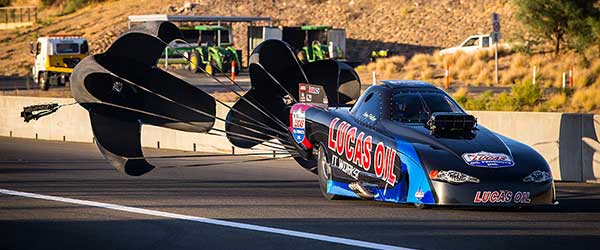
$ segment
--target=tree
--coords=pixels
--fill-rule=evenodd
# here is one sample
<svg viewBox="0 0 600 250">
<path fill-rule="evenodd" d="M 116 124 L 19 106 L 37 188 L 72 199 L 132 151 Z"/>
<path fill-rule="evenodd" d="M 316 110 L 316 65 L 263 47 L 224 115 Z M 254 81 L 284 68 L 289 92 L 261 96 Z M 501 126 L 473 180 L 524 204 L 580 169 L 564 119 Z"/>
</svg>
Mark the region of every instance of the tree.
<svg viewBox="0 0 600 250">
<path fill-rule="evenodd" d="M 596 16 L 597 17 L 588 17 L 586 21 L 590 28 L 591 43 L 596 45 L 598 49 L 598 53 L 600 54 L 600 17 Z"/>
<path fill-rule="evenodd" d="M 9 6 L 11 1 L 9 0 L 0 0 L 0 7 L 2 7 Z"/>
<path fill-rule="evenodd" d="M 517 7 L 516 14 L 517 20 L 521 21 L 527 30 L 535 34 L 541 35 L 545 39 L 553 41 L 556 55 L 560 52 L 561 44 L 565 42 L 568 36 L 577 37 L 582 27 L 585 27 L 586 19 L 591 13 L 593 2 L 588 0 L 512 0 Z"/>
</svg>

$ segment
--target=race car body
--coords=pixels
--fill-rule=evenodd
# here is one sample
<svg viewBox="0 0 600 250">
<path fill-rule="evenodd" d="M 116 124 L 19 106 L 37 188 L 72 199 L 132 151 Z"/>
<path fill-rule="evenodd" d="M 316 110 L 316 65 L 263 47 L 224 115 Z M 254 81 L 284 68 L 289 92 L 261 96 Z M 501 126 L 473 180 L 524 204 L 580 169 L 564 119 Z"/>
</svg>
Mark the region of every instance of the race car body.
<svg viewBox="0 0 600 250">
<path fill-rule="evenodd" d="M 521 206 L 543 204 L 553 204 L 555 200 L 555 191 L 548 164 L 536 151 L 521 143 L 494 133 L 481 125 L 477 125 L 474 117 L 467 114 L 443 91 L 427 83 L 416 81 L 384 81 L 383 85 L 373 86 L 366 90 L 351 108 L 325 107 L 308 103 L 298 103 L 291 108 L 291 129 L 295 140 L 313 152 L 318 161 L 318 173 L 322 191 L 325 197 L 348 196 L 392 202 L 431 205 L 504 206 Z"/>
</svg>

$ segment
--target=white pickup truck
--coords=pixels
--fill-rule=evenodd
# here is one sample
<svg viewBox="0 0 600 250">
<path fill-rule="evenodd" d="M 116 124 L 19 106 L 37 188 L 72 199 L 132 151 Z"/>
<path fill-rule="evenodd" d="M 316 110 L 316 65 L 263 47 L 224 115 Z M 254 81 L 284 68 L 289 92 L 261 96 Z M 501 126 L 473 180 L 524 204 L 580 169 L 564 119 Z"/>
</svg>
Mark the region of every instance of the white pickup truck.
<svg viewBox="0 0 600 250">
<path fill-rule="evenodd" d="M 469 37 L 460 44 L 459 46 L 447 48 L 440 51 L 440 55 L 454 54 L 460 51 L 466 53 L 473 53 L 480 50 L 491 49 L 494 42 L 492 38 L 489 34 L 481 34 L 479 35 L 474 35 Z M 499 44 L 499 46 L 504 48 L 508 48 L 509 44 Z"/>
</svg>

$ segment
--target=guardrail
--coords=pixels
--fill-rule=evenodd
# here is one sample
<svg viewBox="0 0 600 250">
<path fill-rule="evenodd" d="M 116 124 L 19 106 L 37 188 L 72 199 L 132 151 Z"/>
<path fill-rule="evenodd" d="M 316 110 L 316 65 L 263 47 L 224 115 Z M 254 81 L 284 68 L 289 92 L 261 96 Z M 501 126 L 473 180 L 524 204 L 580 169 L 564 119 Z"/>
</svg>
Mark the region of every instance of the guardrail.
<svg viewBox="0 0 600 250">
<path fill-rule="evenodd" d="M 37 19 L 37 7 L 33 6 L 25 6 L 21 7 L 0 7 L 0 29 L 9 29 L 29 25 L 33 24 Z"/>
</svg>

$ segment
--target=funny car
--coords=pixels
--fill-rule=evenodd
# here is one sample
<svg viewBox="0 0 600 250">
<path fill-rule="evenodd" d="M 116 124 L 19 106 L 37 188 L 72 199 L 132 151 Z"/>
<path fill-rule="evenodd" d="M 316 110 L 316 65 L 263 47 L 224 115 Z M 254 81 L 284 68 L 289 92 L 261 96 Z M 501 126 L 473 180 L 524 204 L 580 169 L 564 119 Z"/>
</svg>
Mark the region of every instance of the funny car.
<svg viewBox="0 0 600 250">
<path fill-rule="evenodd" d="M 554 204 L 556 197 L 553 179 L 547 162 L 531 147 L 491 131 L 476 122 L 476 118 L 466 112 L 445 92 L 431 84 L 412 80 L 384 81 L 361 92 L 360 79 L 354 69 L 345 63 L 332 60 L 321 60 L 304 64 L 299 62 L 290 46 L 280 40 L 267 40 L 255 48 L 248 61 L 251 88 L 244 93 L 236 91 L 237 83 L 233 80 L 223 86 L 240 97 L 233 105 L 220 101 L 208 93 L 157 67 L 157 62 L 166 46 L 181 38 L 181 31 L 169 22 L 141 24 L 122 35 L 103 53 L 87 57 L 78 64 L 71 78 L 71 91 L 76 101 L 88 111 L 96 144 L 107 159 L 116 169 L 128 175 L 139 176 L 153 170 L 154 166 L 147 162 L 141 148 L 141 125 L 146 124 L 189 132 L 221 134 L 235 147 L 251 149 L 259 145 L 285 152 L 303 168 L 318 175 L 321 193 L 328 199 L 348 197 L 398 203 L 407 203 L 422 207 L 435 205 L 513 207 Z M 225 117 L 217 116 L 216 103 L 230 109 Z M 216 120 L 223 122 L 224 128 L 214 126 Z"/>
<path fill-rule="evenodd" d="M 420 207 L 432 205 L 475 206 L 523 206 L 554 203 L 556 199 L 553 181 L 548 164 L 536 151 L 521 143 L 495 133 L 476 123 L 476 119 L 467 113 L 448 95 L 442 90 L 424 81 L 383 81 L 383 85 L 370 86 L 360 97 L 355 104 L 347 108 L 326 107 L 309 103 L 295 104 L 291 109 L 292 116 L 291 129 L 295 139 L 307 150 L 311 150 L 317 161 L 317 171 L 322 194 L 329 199 L 345 196 L 401 203 L 412 203 Z"/>
</svg>

